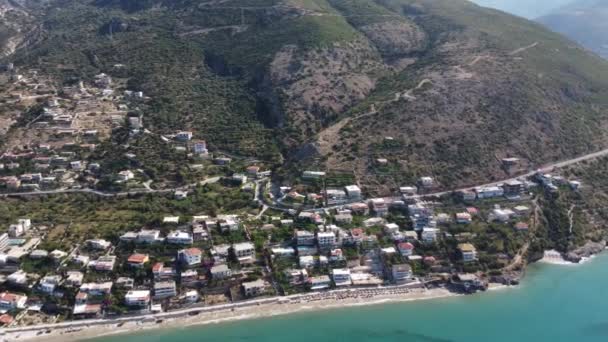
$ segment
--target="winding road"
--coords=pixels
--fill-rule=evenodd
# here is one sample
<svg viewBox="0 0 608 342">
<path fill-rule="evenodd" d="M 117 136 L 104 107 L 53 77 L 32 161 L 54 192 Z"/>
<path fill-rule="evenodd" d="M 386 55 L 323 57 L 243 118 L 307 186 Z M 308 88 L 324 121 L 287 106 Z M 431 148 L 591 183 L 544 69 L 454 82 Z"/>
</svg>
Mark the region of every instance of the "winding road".
<svg viewBox="0 0 608 342">
<path fill-rule="evenodd" d="M 199 182 L 180 187 L 154 190 L 152 189 L 145 189 L 120 192 L 105 192 L 87 188 L 83 189 L 61 189 L 45 191 L 19 192 L 0 194 L 0 198 L 13 197 L 23 197 L 47 195 L 62 194 L 90 194 L 102 197 L 112 198 L 113 197 L 124 197 L 132 195 L 147 194 L 164 194 L 191 189 L 199 185 L 203 185 L 218 182 L 222 177 L 212 177 Z M 496 186 L 503 183 L 523 178 L 527 178 L 532 176 L 538 172 L 550 172 L 553 170 L 562 168 L 586 161 L 608 156 L 608 149 L 603 150 L 591 153 L 571 159 L 560 161 L 542 166 L 536 170 L 498 181 L 461 188 L 414 196 L 413 198 L 437 197 L 460 191 L 471 190 L 480 187 L 485 187 Z M 266 184 L 260 180 L 256 183 L 256 197 L 264 207 L 285 211 L 295 208 L 287 207 L 277 202 L 267 203 L 262 194 Z M 313 209 L 306 209 L 303 211 L 311 211 L 318 212 L 343 207 L 344 203 L 340 205 Z M 401 197 L 386 198 L 392 200 L 396 200 L 401 199 Z"/>
</svg>

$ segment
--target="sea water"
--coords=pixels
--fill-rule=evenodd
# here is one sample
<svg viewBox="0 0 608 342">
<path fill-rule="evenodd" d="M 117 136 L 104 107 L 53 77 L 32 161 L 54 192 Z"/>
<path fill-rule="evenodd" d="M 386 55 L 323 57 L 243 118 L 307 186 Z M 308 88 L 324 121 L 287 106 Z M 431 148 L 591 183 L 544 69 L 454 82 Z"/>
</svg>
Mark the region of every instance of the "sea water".
<svg viewBox="0 0 608 342">
<path fill-rule="evenodd" d="M 280 342 L 343 341 L 471 342 L 535 342 L 539 341 L 590 342 L 608 342 L 608 254 L 603 254 L 582 265 L 557 265 L 537 264 L 530 266 L 524 281 L 520 286 L 492 291 L 475 295 L 409 302 L 344 308 L 294 314 L 260 319 L 237 321 L 170 330 L 151 330 L 139 334 L 98 338 L 95 342 L 146 342 L 163 341 L 178 342 L 223 341 Z"/>
</svg>

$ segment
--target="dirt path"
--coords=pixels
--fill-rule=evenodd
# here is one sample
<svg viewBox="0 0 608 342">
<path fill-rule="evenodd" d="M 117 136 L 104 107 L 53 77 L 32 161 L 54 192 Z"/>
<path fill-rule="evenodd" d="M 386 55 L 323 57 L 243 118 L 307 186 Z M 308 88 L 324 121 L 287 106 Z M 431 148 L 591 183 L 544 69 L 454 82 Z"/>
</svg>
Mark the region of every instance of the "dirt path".
<svg viewBox="0 0 608 342">
<path fill-rule="evenodd" d="M 532 224 L 529 229 L 529 234 L 530 238 L 520 249 L 515 256 L 510 264 L 503 268 L 504 271 L 512 271 L 520 266 L 525 266 L 525 261 L 524 257 L 527 253 L 529 249 L 531 241 L 530 240 L 533 236 L 538 228 L 540 216 L 540 208 L 538 204 L 538 198 L 534 198 L 532 202 L 534 206 L 534 213 L 533 220 Z"/>
<path fill-rule="evenodd" d="M 569 225 L 569 234 L 572 235 L 574 222 L 574 216 L 573 212 L 576 206 L 576 205 L 573 204 L 568 211 Z"/>
<path fill-rule="evenodd" d="M 482 56 L 477 56 L 467 65 L 469 66 L 473 66 L 478 63 L 478 62 L 482 60 L 491 57 L 487 55 L 480 55 Z"/>
<path fill-rule="evenodd" d="M 423 80 L 419 82 L 419 83 L 416 87 L 412 88 L 401 94 L 400 98 L 406 98 L 412 100 L 416 100 L 416 97 L 413 95 L 411 94 L 416 90 L 418 90 L 428 83 L 432 83 L 433 82 L 429 79 L 423 79 Z"/>
<path fill-rule="evenodd" d="M 540 44 L 538 43 L 540 42 L 534 42 L 533 44 L 514 50 L 509 53 L 509 56 L 513 56 L 518 54 L 527 50 L 535 47 Z"/>
<path fill-rule="evenodd" d="M 205 35 L 212 32 L 223 30 L 233 30 L 234 33 L 239 33 L 244 31 L 247 29 L 247 25 L 226 25 L 228 26 L 223 26 L 208 28 L 200 29 L 184 32 L 177 34 L 181 37 L 189 36 L 194 35 Z"/>
</svg>

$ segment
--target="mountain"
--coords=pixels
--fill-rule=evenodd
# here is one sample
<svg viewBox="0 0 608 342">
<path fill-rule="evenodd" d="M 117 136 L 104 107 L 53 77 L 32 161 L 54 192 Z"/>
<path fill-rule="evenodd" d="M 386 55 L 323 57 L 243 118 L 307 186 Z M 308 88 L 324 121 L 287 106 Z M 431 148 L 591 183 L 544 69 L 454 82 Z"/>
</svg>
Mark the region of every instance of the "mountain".
<svg viewBox="0 0 608 342">
<path fill-rule="evenodd" d="M 546 15 L 559 8 L 573 1 L 571 0 L 537 0 L 533 1 L 527 0 L 472 0 L 477 4 L 483 6 L 497 9 L 520 16 L 530 19 L 537 18 L 541 16 Z"/>
<path fill-rule="evenodd" d="M 153 100 L 141 109 L 148 129 L 165 134 L 188 128 L 209 142 L 211 149 L 252 156 L 277 163 L 277 175 L 288 177 L 307 167 L 354 175 L 360 184 L 382 190 L 413 182 L 422 175 L 433 175 L 443 187 L 459 185 L 505 176 L 500 160 L 505 157 L 520 157 L 523 168 L 532 168 L 549 161 L 585 153 L 606 146 L 608 63 L 538 24 L 462 0 L 52 0 L 36 18 L 42 28 L 38 39 L 9 57 L 20 68 L 32 67 L 64 84 L 90 79 L 101 71 L 126 81 L 125 88 L 145 91 Z"/>
<path fill-rule="evenodd" d="M 24 44 L 35 39 L 38 32 L 34 13 L 45 5 L 46 0 L 35 1 L 31 0 L 0 0 L 0 57 L 10 55 L 17 49 Z"/>
<path fill-rule="evenodd" d="M 608 58 L 608 19 L 608 2 L 597 0 L 580 0 L 542 17 L 538 18 L 537 20 L 553 30 L 566 36 L 606 58 Z"/>
</svg>

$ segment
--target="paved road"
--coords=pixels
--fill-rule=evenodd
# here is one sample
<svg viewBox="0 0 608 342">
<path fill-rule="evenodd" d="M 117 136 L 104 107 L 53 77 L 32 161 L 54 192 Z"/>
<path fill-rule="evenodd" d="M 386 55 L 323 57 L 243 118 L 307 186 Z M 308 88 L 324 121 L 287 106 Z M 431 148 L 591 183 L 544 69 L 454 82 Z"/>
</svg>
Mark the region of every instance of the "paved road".
<svg viewBox="0 0 608 342">
<path fill-rule="evenodd" d="M 59 194 L 75 194 L 79 193 L 84 194 L 90 194 L 102 197 L 125 197 L 130 195 L 147 194 L 158 194 L 171 193 L 177 191 L 183 191 L 194 188 L 198 185 L 204 185 L 218 182 L 222 177 L 212 177 L 199 182 L 176 188 L 160 189 L 156 190 L 152 189 L 141 189 L 123 192 L 105 192 L 87 188 L 83 189 L 62 189 L 43 191 L 21 192 L 0 194 L 0 197 L 22 197 Z"/>
<path fill-rule="evenodd" d="M 438 197 L 446 195 L 455 192 L 476 189 L 474 188 L 496 186 L 506 182 L 524 178 L 530 178 L 538 172 L 547 173 L 557 169 L 564 168 L 572 165 L 606 156 L 608 156 L 608 148 L 600 151 L 588 154 L 578 157 L 545 165 L 535 170 L 506 179 L 484 184 L 461 188 L 426 194 L 413 196 L 413 198 Z M 335 209 L 345 206 L 343 205 L 338 205 L 334 206 L 318 209 L 308 209 L 304 211 L 320 212 L 326 209 Z M 402 197 L 391 197 L 386 200 L 400 200 Z M 277 206 L 277 203 L 273 203 L 274 206 Z"/>
<path fill-rule="evenodd" d="M 161 194 L 174 192 L 180 190 L 187 190 L 195 187 L 201 185 L 218 182 L 222 177 L 211 177 L 200 182 L 176 188 L 153 190 L 144 189 L 125 192 L 105 192 L 92 189 L 63 189 L 44 191 L 23 192 L 0 194 L 0 197 L 22 197 L 43 195 L 64 194 L 79 193 L 90 194 L 103 197 L 125 197 L 130 195 L 147 194 Z M 432 193 L 414 196 L 414 198 L 433 197 L 442 196 L 454 192 L 469 190 L 479 187 L 484 187 L 495 186 L 510 181 L 533 176 L 537 172 L 548 172 L 576 164 L 581 162 L 603 157 L 608 155 L 608 149 L 603 150 L 567 160 L 557 162 L 540 167 L 539 169 L 515 176 L 511 178 L 484 184 Z M 257 182 L 256 197 L 264 204 L 273 209 L 286 211 L 293 208 L 286 207 L 277 202 L 271 203 L 264 203 L 264 197 L 259 195 L 263 192 L 263 187 L 261 187 L 261 182 Z M 313 209 L 309 209 L 305 210 L 318 212 L 329 209 L 341 208 L 345 204 L 328 207 Z M 388 199 L 400 199 L 400 197 L 394 197 Z"/>
<path fill-rule="evenodd" d="M 459 191 L 471 190 L 480 187 L 486 187 L 495 186 L 510 181 L 516 180 L 518 179 L 531 177 L 538 172 L 544 173 L 548 173 L 554 170 L 564 168 L 581 162 L 603 157 L 608 155 L 608 149 L 606 149 L 579 157 L 542 166 L 536 170 L 515 176 L 511 178 L 484 184 L 452 190 L 414 196 L 417 197 L 425 197 L 440 196 Z"/>
</svg>

